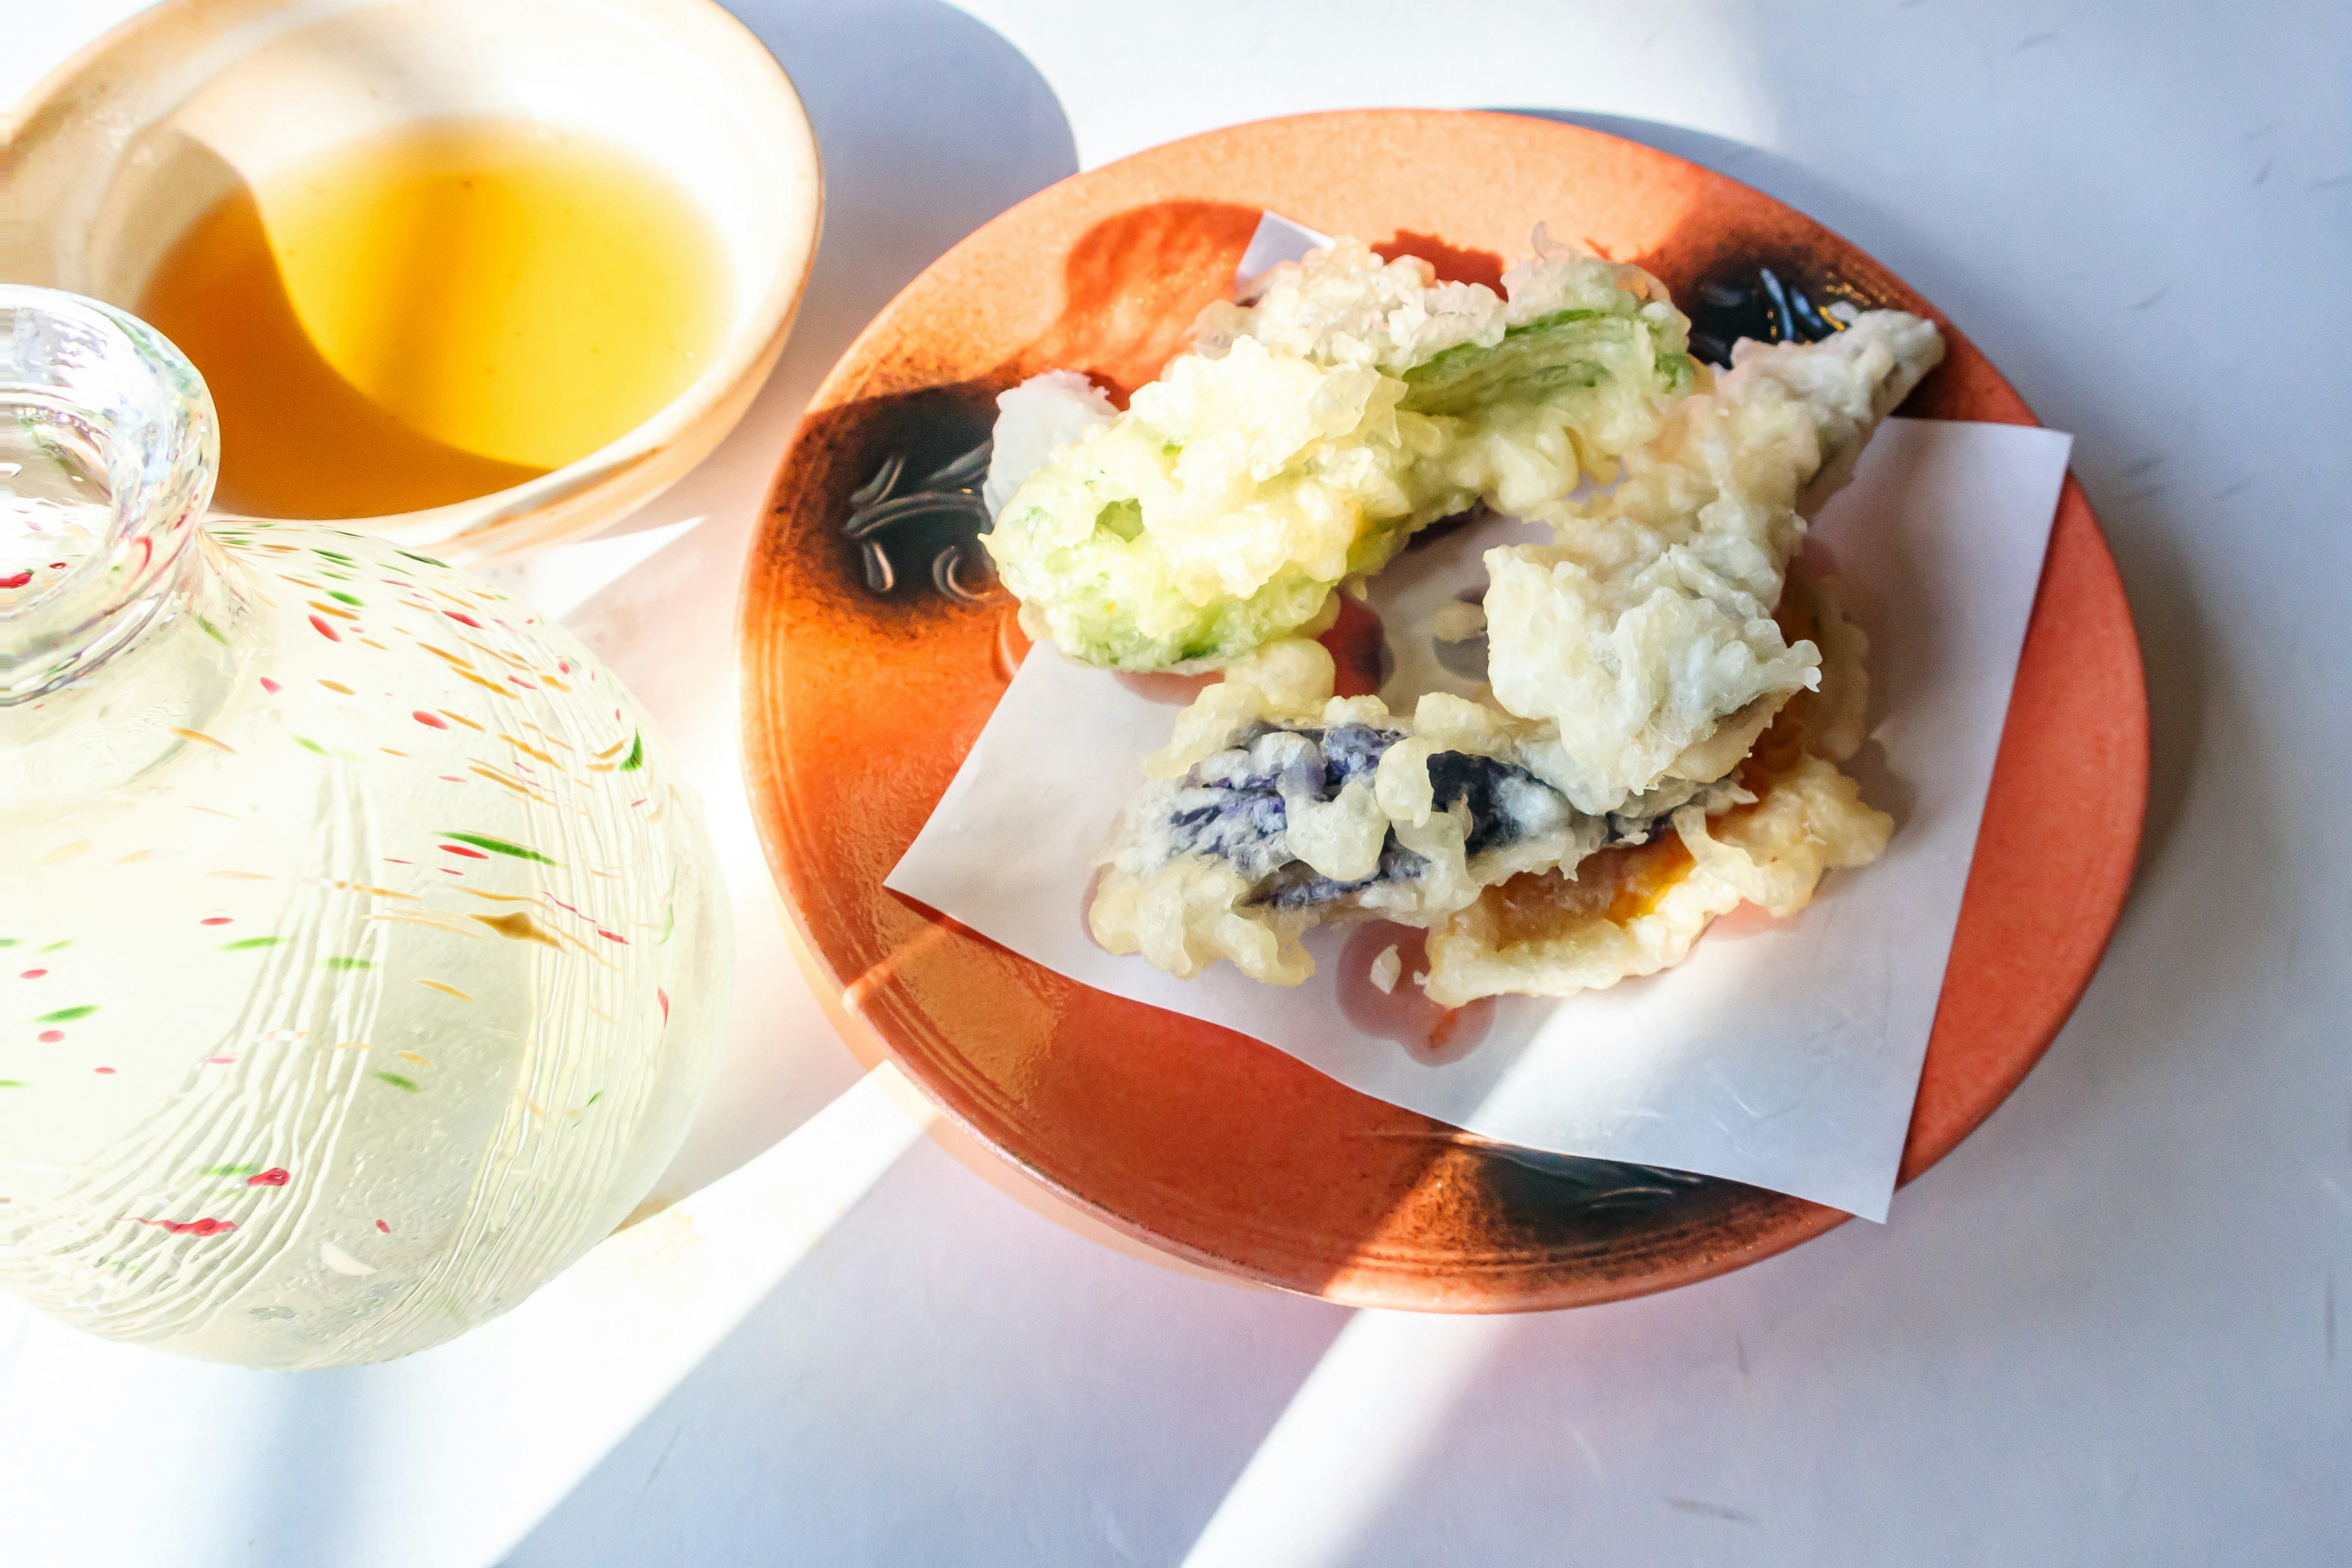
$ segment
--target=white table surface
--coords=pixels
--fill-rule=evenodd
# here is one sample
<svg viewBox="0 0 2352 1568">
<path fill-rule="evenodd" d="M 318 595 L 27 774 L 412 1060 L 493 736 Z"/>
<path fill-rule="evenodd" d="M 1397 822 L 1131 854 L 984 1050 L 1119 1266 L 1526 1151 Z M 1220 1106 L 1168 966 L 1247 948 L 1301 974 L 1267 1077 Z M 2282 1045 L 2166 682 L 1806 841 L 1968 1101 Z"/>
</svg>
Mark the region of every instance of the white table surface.
<svg viewBox="0 0 2352 1568">
<path fill-rule="evenodd" d="M 11 1564 L 515 1564 L 2335 1563 L 2352 1558 L 2352 845 L 2337 795 L 2352 769 L 2352 12 L 2339 4 L 1496 3 L 747 0 L 738 6 L 796 77 L 828 165 L 827 233 L 800 323 L 772 386 L 719 456 L 614 539 L 562 552 L 523 579 L 616 665 L 696 763 L 731 874 L 743 969 L 722 1086 L 663 1190 L 685 1202 L 607 1246 L 510 1317 L 450 1346 L 381 1368 L 299 1375 L 241 1373 L 94 1342 L 0 1305 L 0 1560 Z M 1779 1259 L 1668 1296 L 1543 1317 L 1454 1321 L 1364 1312 L 1202 1280 L 1108 1252 L 1039 1217 L 950 1160 L 829 1032 L 787 956 L 735 772 L 728 605 L 760 493 L 798 407 L 859 325 L 915 271 L 989 215 L 1070 171 L 1197 130 L 1278 112 L 1374 103 L 1554 110 L 1727 170 L 1841 229 L 1932 297 L 2062 428 L 2121 562 L 2148 657 L 2157 774 L 2140 879 L 2105 968 L 2044 1063 L 1979 1133 L 1896 1201 L 1887 1226 L 1854 1223 Z M 124 0 L 0 0 L 0 100 L 135 5 Z"/>
</svg>

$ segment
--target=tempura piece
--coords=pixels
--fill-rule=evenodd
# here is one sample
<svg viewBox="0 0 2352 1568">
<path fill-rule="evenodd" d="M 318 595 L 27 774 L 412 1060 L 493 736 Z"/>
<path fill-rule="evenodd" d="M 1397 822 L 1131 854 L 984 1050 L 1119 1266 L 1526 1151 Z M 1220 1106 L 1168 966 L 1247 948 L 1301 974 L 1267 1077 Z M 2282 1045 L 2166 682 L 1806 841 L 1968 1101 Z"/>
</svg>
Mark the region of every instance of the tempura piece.
<svg viewBox="0 0 2352 1568">
<path fill-rule="evenodd" d="M 1712 783 L 1670 782 L 1609 816 L 1582 814 L 1526 766 L 1548 729 L 1448 694 L 1424 696 L 1408 721 L 1372 698 L 1333 698 L 1331 658 L 1317 644 L 1295 638 L 1270 645 L 1204 691 L 1180 719 L 1170 748 L 1146 762 L 1149 783 L 1105 853 L 1088 921 L 1100 942 L 1186 978 L 1223 957 L 1259 981 L 1296 985 L 1314 970 L 1299 938 L 1318 923 L 1380 919 L 1431 929 L 1427 994 L 1447 1007 L 1496 993 L 1570 994 L 1679 963 L 1712 919 L 1748 900 L 1784 916 L 1807 904 L 1826 869 L 1863 865 L 1881 853 L 1893 826 L 1837 768 L 1862 742 L 1867 638 L 1843 616 L 1832 586 L 1796 578 L 1780 613 L 1788 635 L 1823 650 L 1821 688 L 1796 693 L 1737 769 Z"/>
<path fill-rule="evenodd" d="M 1657 439 L 1626 456 L 1626 476 L 1612 493 L 1581 509 L 1561 505 L 1535 514 L 1554 526 L 1555 544 L 1501 547 L 1487 552 L 1489 676 L 1496 701 L 1512 714 L 1554 726 L 1556 742 L 1529 748 L 1526 764 L 1582 810 L 1601 813 L 1673 779 L 1704 783 L 1728 773 L 1791 694 L 1816 682 L 1820 651 L 1808 641 L 1787 642 L 1771 618 L 1809 517 L 1843 480 L 1875 426 L 1943 355 L 1934 324 L 1897 311 L 1863 313 L 1838 335 L 1814 344 L 1738 344 L 1734 369 L 1674 411 Z"/>
<path fill-rule="evenodd" d="M 1003 584 L 1020 599 L 1023 628 L 1081 662 L 1138 670 L 1213 668 L 1319 622 L 1339 581 L 1382 566 L 1415 529 L 1481 501 L 1515 512 L 1559 500 L 1584 477 L 1613 478 L 1618 455 L 1651 438 L 1693 380 L 1685 321 L 1645 272 L 1590 258 L 1550 253 L 1512 270 L 1507 300 L 1482 286 L 1436 283 L 1429 265 L 1412 257 L 1383 264 L 1360 243 L 1344 239 L 1303 263 L 1278 267 L 1255 305 L 1213 307 L 1202 319 L 1198 351 L 1177 357 L 1112 420 L 1083 425 L 1005 499 L 987 542 Z M 1011 457 L 991 471 L 992 493 L 1013 481 Z"/>
<path fill-rule="evenodd" d="M 1676 808 L 1718 813 L 1751 798 L 1734 785 L 1679 786 L 1610 817 L 1581 815 L 1519 763 L 1520 748 L 1538 728 L 1446 693 L 1423 696 L 1411 718 L 1391 714 L 1377 698 L 1334 698 L 1332 658 L 1317 643 L 1293 638 L 1272 644 L 1234 668 L 1181 716 L 1170 748 L 1147 762 L 1148 784 L 1108 851 L 1088 920 L 1097 937 L 1113 953 L 1139 952 L 1158 967 L 1188 977 L 1223 956 L 1259 981 L 1296 984 L 1313 971 L 1298 937 L 1316 923 L 1379 918 L 1425 927 L 1469 906 L 1483 889 L 1519 875 L 1575 865 L 1602 847 L 1644 843 Z"/>
<path fill-rule="evenodd" d="M 1737 773 L 1747 803 L 1716 814 L 1686 807 L 1672 813 L 1671 829 L 1641 847 L 1598 853 L 1572 870 L 1518 876 L 1483 889 L 1475 902 L 1438 923 L 1428 939 L 1427 995 L 1449 1008 L 1496 993 L 1566 995 L 1655 972 L 1681 961 L 1714 919 L 1748 901 L 1784 918 L 1808 904 L 1826 870 L 1864 865 L 1882 854 L 1895 824 L 1861 800 L 1859 785 L 1838 769 L 1862 742 L 1866 637 L 1842 616 L 1831 584 L 1807 584 L 1799 577 L 1781 613 L 1792 634 L 1816 637 L 1824 656 L 1821 689 L 1794 695 Z"/>
</svg>

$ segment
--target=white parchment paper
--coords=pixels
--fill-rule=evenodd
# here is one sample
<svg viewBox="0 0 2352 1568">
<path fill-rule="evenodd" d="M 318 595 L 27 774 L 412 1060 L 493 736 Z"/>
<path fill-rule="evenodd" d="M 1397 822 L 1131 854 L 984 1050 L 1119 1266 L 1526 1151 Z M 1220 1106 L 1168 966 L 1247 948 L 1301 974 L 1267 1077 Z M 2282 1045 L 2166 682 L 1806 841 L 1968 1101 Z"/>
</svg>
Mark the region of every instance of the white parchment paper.
<svg viewBox="0 0 2352 1568">
<path fill-rule="evenodd" d="M 1475 1046 L 1441 1053 L 1402 1043 L 1364 1018 L 1362 968 L 1381 944 L 1348 927 L 1309 933 L 1318 973 L 1297 989 L 1261 985 L 1223 963 L 1188 982 L 1097 946 L 1081 914 L 1096 857 L 1141 780 L 1138 761 L 1168 742 L 1178 704 L 1040 647 L 1030 654 L 944 797 L 886 885 L 1078 982 L 1246 1033 L 1360 1091 L 1499 1140 L 1546 1151 L 1660 1165 L 1736 1179 L 1884 1220 L 2072 437 L 2042 428 L 1894 419 L 1881 428 L 1848 487 L 1817 518 L 1807 549 L 1843 578 L 1848 610 L 1871 637 L 1872 741 L 1848 768 L 1899 825 L 1885 857 L 1857 871 L 1830 874 L 1811 908 L 1783 922 L 1746 909 L 1718 923 L 1685 963 L 1658 975 L 1564 1000 L 1501 998 Z M 1449 668 L 1424 628 L 1438 605 L 1484 584 L 1483 550 L 1539 532 L 1513 520 L 1496 519 L 1407 552 L 1373 581 L 1370 602 L 1387 626 L 1394 668 L 1381 693 L 1401 712 L 1424 689 L 1474 690 L 1475 677 Z"/>
</svg>

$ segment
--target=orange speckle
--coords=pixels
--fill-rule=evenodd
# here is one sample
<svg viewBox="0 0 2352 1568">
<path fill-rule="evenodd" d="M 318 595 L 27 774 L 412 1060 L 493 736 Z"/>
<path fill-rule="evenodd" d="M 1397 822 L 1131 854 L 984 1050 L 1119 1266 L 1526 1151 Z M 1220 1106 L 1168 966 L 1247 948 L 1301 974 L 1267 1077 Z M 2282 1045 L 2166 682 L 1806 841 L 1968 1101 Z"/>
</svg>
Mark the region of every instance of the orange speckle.
<svg viewBox="0 0 2352 1568">
<path fill-rule="evenodd" d="M 536 923 L 529 913 L 522 910 L 501 916 L 475 915 L 470 918 L 501 935 L 513 940 L 531 942 L 560 950 L 560 944 L 550 932 Z"/>
</svg>

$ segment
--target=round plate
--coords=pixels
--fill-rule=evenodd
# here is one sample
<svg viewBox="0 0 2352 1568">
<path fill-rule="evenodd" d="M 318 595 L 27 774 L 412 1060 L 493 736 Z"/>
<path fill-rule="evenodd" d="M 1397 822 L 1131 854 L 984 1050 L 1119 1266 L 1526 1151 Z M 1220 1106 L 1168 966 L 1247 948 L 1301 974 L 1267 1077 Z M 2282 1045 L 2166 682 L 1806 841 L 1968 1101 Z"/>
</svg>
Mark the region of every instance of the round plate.
<svg viewBox="0 0 2352 1568">
<path fill-rule="evenodd" d="M 1037 370 L 1066 365 L 1129 391 L 1181 348 L 1196 310 L 1223 294 L 1262 209 L 1433 260 L 1443 276 L 1492 282 L 1534 226 L 1658 273 L 1706 334 L 1801 332 L 1816 301 L 1838 296 L 1935 316 L 1949 354 L 1904 408 L 1909 416 L 2034 424 L 2026 405 L 1951 323 L 1875 261 L 1806 217 L 1729 179 L 1633 142 L 1533 119 L 1475 112 L 1383 110 L 1313 115 L 1244 125 L 1176 142 L 1064 181 L 988 224 L 921 275 L 861 335 L 819 391 L 785 456 L 748 567 L 740 630 L 748 777 L 768 857 L 814 961 L 851 1018 L 965 1128 L 1054 1191 L 1125 1233 L 1216 1270 L 1352 1304 L 1445 1310 L 1524 1310 L 1594 1302 L 1691 1282 L 1764 1258 L 1839 1224 L 1841 1212 L 1736 1183 L 1517 1150 L 1356 1093 L 1244 1035 L 1097 992 L 1058 975 L 882 887 L 981 731 L 1025 647 L 1003 598 L 974 597 L 976 517 L 950 502 L 870 531 L 877 495 L 964 485 L 951 462 L 986 435 L 993 394 Z M 2062 496 L 1900 1171 L 1906 1182 L 1947 1152 L 2010 1092 L 2052 1040 L 2097 964 L 2131 878 L 2147 791 L 2147 711 L 2138 647 L 2116 569 L 2084 496 L 2070 478 Z"/>
</svg>

